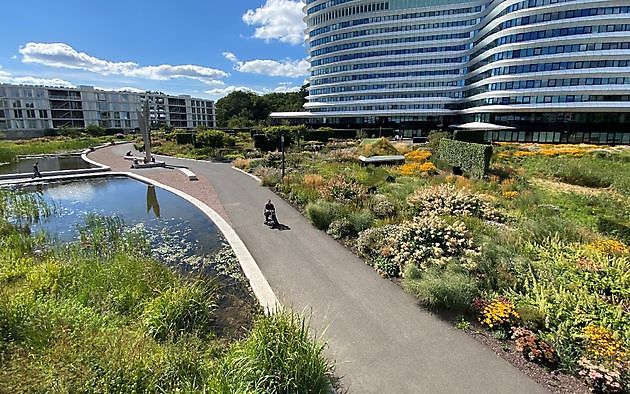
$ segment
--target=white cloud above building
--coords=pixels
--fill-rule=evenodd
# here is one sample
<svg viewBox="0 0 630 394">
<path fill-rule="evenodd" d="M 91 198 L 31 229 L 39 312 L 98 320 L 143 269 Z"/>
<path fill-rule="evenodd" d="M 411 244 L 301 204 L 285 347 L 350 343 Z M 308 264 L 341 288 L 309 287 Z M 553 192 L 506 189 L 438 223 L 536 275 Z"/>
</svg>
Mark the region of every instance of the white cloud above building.
<svg viewBox="0 0 630 394">
<path fill-rule="evenodd" d="M 242 16 L 242 20 L 248 25 L 253 26 L 257 26 L 254 33 L 254 37 L 267 41 L 276 40 L 294 45 L 303 44 L 305 37 L 304 30 L 306 26 L 303 20 L 304 16 L 302 12 L 303 3 L 301 1 L 281 0 L 267 0 L 264 5 L 254 10 L 250 9 Z"/>
</svg>

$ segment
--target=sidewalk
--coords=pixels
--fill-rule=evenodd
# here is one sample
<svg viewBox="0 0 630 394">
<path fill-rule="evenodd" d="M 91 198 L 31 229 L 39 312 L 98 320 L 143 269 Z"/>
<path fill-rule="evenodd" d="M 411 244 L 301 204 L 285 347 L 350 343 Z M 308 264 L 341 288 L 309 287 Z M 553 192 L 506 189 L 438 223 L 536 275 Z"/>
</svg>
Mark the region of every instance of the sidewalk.
<svg viewBox="0 0 630 394">
<path fill-rule="evenodd" d="M 180 171 L 160 169 L 134 171 L 191 194 L 209 205 L 229 221 L 249 250 L 283 305 L 311 314 L 311 325 L 329 344 L 327 355 L 336 362 L 337 372 L 345 389 L 353 393 L 540 393 L 546 390 L 472 338 L 418 306 L 415 300 L 390 281 L 382 279 L 367 265 L 330 237 L 315 228 L 298 212 L 250 177 L 232 169 L 229 164 L 204 162 L 169 158 L 160 158 L 171 164 L 188 166 L 199 177 L 199 181 L 188 181 Z M 117 169 L 128 146 L 116 146 L 91 153 L 89 157 Z M 263 206 L 268 198 L 274 201 L 280 222 L 291 229 L 284 231 L 272 230 L 263 224 Z"/>
</svg>

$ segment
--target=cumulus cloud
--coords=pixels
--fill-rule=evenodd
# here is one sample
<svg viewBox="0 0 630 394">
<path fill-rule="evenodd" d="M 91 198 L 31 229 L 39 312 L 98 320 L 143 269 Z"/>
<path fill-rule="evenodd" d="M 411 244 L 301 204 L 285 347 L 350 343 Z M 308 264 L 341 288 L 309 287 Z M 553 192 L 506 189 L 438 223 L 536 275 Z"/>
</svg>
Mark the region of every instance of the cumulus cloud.
<svg viewBox="0 0 630 394">
<path fill-rule="evenodd" d="M 39 85 L 43 86 L 66 87 L 75 87 L 71 82 L 64 80 L 55 78 L 51 79 L 40 78 L 31 76 L 15 76 L 8 72 L 0 70 L 0 83 L 4 83 L 18 85 Z"/>
<path fill-rule="evenodd" d="M 227 86 L 223 88 L 219 88 L 211 89 L 204 92 L 212 98 L 216 100 L 229 94 L 235 91 L 240 91 L 254 93 L 260 95 L 271 93 L 281 93 L 296 92 L 300 90 L 301 86 L 294 86 L 292 82 L 283 82 L 278 84 L 275 88 L 261 88 L 258 90 L 249 87 L 243 86 Z"/>
<path fill-rule="evenodd" d="M 249 25 L 258 26 L 255 31 L 254 37 L 267 41 L 274 40 L 289 43 L 295 45 L 303 43 L 305 38 L 304 31 L 306 26 L 303 20 L 304 16 L 302 12 L 303 3 L 301 1 L 281 0 L 267 0 L 264 5 L 254 10 L 250 9 L 242 16 L 242 20 Z"/>
<path fill-rule="evenodd" d="M 181 78 L 197 80 L 209 84 L 215 84 L 220 83 L 219 79 L 229 76 L 225 71 L 196 65 L 172 65 L 166 64 L 154 66 L 142 66 L 133 62 L 114 62 L 93 57 L 84 52 L 80 52 L 65 43 L 40 43 L 30 42 L 18 50 L 23 56 L 22 61 L 26 63 L 36 63 L 54 67 L 67 68 L 85 70 L 103 75 L 118 75 L 155 80 L 167 80 Z"/>
<path fill-rule="evenodd" d="M 234 63 L 234 70 L 245 73 L 251 73 L 272 76 L 277 76 L 295 78 L 308 75 L 309 62 L 305 59 L 297 60 L 286 59 L 282 61 L 259 59 L 244 61 L 240 61 L 235 54 L 228 52 L 224 52 L 223 54 L 226 58 Z"/>
</svg>

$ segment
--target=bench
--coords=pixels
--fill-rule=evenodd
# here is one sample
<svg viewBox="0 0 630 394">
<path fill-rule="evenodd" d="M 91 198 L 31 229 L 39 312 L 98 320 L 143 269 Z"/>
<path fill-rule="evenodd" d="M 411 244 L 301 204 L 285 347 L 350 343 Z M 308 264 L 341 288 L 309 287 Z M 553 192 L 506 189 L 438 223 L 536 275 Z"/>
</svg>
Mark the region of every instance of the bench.
<svg viewBox="0 0 630 394">
<path fill-rule="evenodd" d="M 196 174 L 189 170 L 190 169 L 178 167 L 178 171 L 179 169 L 183 174 L 187 176 L 187 177 L 190 181 L 197 180 L 198 180 Z"/>
</svg>

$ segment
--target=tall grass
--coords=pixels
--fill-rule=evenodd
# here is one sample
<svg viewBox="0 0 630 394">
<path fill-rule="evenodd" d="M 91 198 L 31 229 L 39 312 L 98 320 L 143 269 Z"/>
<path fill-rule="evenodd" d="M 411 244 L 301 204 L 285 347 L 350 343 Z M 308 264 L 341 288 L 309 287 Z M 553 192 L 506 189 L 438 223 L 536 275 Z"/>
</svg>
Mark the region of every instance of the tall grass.
<svg viewBox="0 0 630 394">
<path fill-rule="evenodd" d="M 20 140 L 14 141 L 4 140 L 0 140 L 0 162 L 9 162 L 14 161 L 17 156 L 25 155 L 49 154 L 75 151 L 85 149 L 91 146 L 95 146 L 111 140 L 113 137 L 94 137 L 84 136 L 79 138 L 61 137 L 47 137 L 28 140 Z"/>
<path fill-rule="evenodd" d="M 127 231 L 121 219 L 89 216 L 79 228 L 80 238 L 73 243 L 57 245 L 43 244 L 22 228 L 9 224 L 4 216 L 0 220 L 0 392 L 262 392 L 324 392 L 329 385 L 332 366 L 322 355 L 323 345 L 311 339 L 304 321 L 290 314 L 258 318 L 255 328 L 244 340 L 231 343 L 215 332 L 215 310 L 221 299 L 220 289 L 211 278 L 185 277 L 150 258 L 147 243 L 140 233 Z M 40 205 L 28 203 L 22 213 L 32 218 Z M 3 215 L 13 211 L 3 203 L 14 198 L 9 196 L 0 202 Z"/>
</svg>

